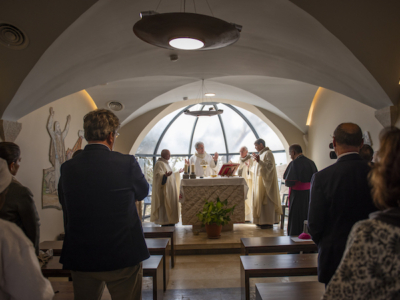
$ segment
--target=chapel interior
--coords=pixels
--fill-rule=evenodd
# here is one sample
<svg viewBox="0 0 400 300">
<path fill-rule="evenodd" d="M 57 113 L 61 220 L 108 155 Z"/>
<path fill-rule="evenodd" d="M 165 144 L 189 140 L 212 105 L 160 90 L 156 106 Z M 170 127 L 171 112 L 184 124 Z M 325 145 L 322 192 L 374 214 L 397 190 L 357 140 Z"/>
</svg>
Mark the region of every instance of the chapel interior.
<svg viewBox="0 0 400 300">
<path fill-rule="evenodd" d="M 0 1 L 0 141 L 12 141 L 20 146 L 22 154 L 21 166 L 16 178 L 32 191 L 40 219 L 40 241 L 56 241 L 63 232 L 63 214 L 57 199 L 45 187 L 46 170 L 51 167 L 49 156 L 50 136 L 46 128 L 51 108 L 55 111 L 54 117 L 63 131 L 70 115 L 69 131 L 65 139 L 65 148 L 73 149 L 82 134 L 84 115 L 97 108 L 111 109 L 122 122 L 114 151 L 135 155 L 146 178 L 151 184 L 153 165 L 163 149 L 168 149 L 176 172 L 194 152 L 194 143 L 203 140 L 207 153 L 219 152 L 219 164 L 239 159 L 239 149 L 244 145 L 253 153 L 255 138 L 263 138 L 274 153 L 279 181 L 290 159 L 288 147 L 295 143 L 302 147 L 304 155 L 313 160 L 320 171 L 335 162 L 329 155 L 333 131 L 341 122 L 352 122 L 359 125 L 375 151 L 379 150 L 379 133 L 386 126 L 400 126 L 400 1 L 274 0 L 203 0 L 171 1 L 148 0 Z M 287 216 L 283 228 L 279 222 L 270 229 L 262 229 L 251 223 L 234 224 L 232 230 L 222 232 L 220 239 L 207 239 L 205 232 L 192 230 L 192 226 L 179 223 L 175 226 L 176 244 L 176 265 L 171 269 L 164 299 L 240 299 L 240 272 L 241 238 L 286 236 Z M 160 48 L 142 41 L 131 31 L 141 12 L 154 10 L 161 13 L 182 11 L 184 5 L 187 12 L 209 15 L 243 26 L 237 43 L 219 49 L 191 51 Z M 316 275 L 258 278 L 250 279 L 250 299 L 256 299 L 254 284 L 317 281 Z M 145 227 L 158 227 L 150 221 L 151 194 L 138 210 Z M 183 114 L 184 110 L 209 110 L 209 108 L 225 110 L 220 116 L 198 117 Z M 152 299 L 152 278 L 143 278 L 143 299 Z M 279 196 L 284 197 L 289 191 L 282 183 Z M 111 299 L 106 290 L 102 299 Z M 69 281 L 61 277 L 49 281 Z M 205 92 L 215 93 L 212 97 L 204 96 Z M 86 145 L 85 139 L 81 140 L 81 148 Z"/>
</svg>

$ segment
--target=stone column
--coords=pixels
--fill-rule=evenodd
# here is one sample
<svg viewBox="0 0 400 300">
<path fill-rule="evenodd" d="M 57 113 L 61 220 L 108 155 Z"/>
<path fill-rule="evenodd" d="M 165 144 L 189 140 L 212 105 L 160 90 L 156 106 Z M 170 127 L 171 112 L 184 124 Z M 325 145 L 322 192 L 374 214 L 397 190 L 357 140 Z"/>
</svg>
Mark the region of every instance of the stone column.
<svg viewBox="0 0 400 300">
<path fill-rule="evenodd" d="M 22 124 L 17 122 L 10 121 L 4 120 L 0 120 L 0 141 L 4 142 L 5 141 L 10 142 L 14 142 L 19 134 L 22 128 Z"/>
<path fill-rule="evenodd" d="M 394 125 L 396 122 L 398 114 L 398 110 L 397 106 L 389 106 L 376 111 L 375 112 L 375 116 L 378 121 L 385 127 L 394 126 Z"/>
</svg>

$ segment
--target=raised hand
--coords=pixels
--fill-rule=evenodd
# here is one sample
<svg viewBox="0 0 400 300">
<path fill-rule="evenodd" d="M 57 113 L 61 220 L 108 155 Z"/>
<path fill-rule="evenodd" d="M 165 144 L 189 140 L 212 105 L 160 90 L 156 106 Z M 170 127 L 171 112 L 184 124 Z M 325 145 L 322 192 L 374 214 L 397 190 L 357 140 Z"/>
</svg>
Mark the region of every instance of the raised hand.
<svg viewBox="0 0 400 300">
<path fill-rule="evenodd" d="M 165 176 L 169 177 L 172 173 L 172 171 L 168 172 L 169 171 L 166 171 Z"/>
<path fill-rule="evenodd" d="M 189 160 L 185 159 L 185 165 L 189 165 Z"/>
<path fill-rule="evenodd" d="M 252 156 L 255 161 L 259 162 L 260 158 L 260 156 L 254 153 L 253 152 Z"/>
<path fill-rule="evenodd" d="M 216 161 L 218 160 L 219 155 L 216 151 L 213 157 L 213 160 Z"/>
<path fill-rule="evenodd" d="M 184 170 L 182 167 L 179 171 L 179 173 L 182 173 Z"/>
</svg>

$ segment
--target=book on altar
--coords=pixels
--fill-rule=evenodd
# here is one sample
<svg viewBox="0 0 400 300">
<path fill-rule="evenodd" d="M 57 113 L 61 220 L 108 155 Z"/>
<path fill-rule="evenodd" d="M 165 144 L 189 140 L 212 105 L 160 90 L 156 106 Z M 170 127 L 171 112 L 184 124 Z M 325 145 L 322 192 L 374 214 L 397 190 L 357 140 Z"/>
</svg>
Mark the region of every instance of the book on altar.
<svg viewBox="0 0 400 300">
<path fill-rule="evenodd" d="M 225 176 L 231 176 L 235 175 L 236 172 L 240 164 L 236 163 L 225 163 L 221 168 L 218 174 L 218 175 Z"/>
</svg>

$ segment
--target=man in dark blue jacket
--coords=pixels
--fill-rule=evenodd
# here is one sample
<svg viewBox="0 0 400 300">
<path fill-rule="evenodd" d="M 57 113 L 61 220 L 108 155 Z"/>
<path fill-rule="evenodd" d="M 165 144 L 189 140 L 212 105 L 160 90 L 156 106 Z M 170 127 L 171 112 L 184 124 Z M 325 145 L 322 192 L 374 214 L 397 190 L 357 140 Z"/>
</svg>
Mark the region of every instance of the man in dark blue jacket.
<svg viewBox="0 0 400 300">
<path fill-rule="evenodd" d="M 144 238 L 140 219 L 137 212 L 135 202 L 142 200 L 148 195 L 148 184 L 144 177 L 138 164 L 133 155 L 125 155 L 112 151 L 119 126 L 119 120 L 112 112 L 104 109 L 100 109 L 91 112 L 84 117 L 84 125 L 85 137 L 88 143 L 83 152 L 74 158 L 64 163 L 61 167 L 61 175 L 59 185 L 60 200 L 67 217 L 65 232 L 65 238 L 60 261 L 65 269 L 71 269 L 74 287 L 75 300 L 86 299 L 100 299 L 106 284 L 113 299 L 140 299 L 142 283 L 142 266 L 141 262 L 150 256 Z"/>
<path fill-rule="evenodd" d="M 360 220 L 367 219 L 370 213 L 377 210 L 372 201 L 370 187 L 368 183 L 368 175 L 370 168 L 366 162 L 362 161 L 358 153 L 363 144 L 362 131 L 358 125 L 351 123 L 341 123 L 334 132 L 333 142 L 338 159 L 336 163 L 317 173 L 312 177 L 308 221 L 309 231 L 319 250 L 318 267 L 318 280 L 327 285 L 338 267 L 345 249 L 347 238 L 353 225 Z"/>
</svg>

